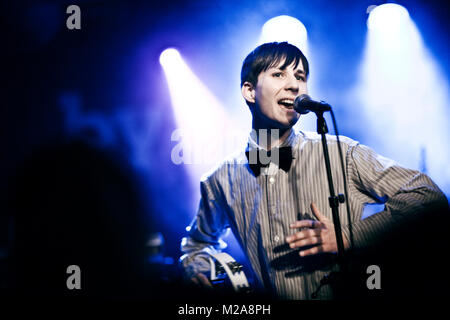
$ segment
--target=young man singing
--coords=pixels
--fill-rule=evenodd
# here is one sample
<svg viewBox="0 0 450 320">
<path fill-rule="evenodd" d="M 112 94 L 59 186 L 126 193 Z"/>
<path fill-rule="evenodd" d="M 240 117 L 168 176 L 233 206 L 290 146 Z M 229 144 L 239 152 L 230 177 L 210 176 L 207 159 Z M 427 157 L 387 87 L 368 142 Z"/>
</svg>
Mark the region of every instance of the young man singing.
<svg viewBox="0 0 450 320">
<path fill-rule="evenodd" d="M 190 227 L 188 235 L 182 242 L 183 255 L 181 262 L 188 277 L 192 282 L 206 286 L 211 285 L 205 275 L 210 269 L 208 252 L 216 252 L 223 249 L 221 238 L 227 228 L 231 228 L 249 261 L 258 284 L 279 299 L 310 299 L 325 274 L 332 270 L 337 250 L 336 237 L 329 200 L 329 190 L 320 136 L 313 133 L 296 132 L 293 128 L 300 116 L 292 107 L 296 96 L 307 93 L 308 61 L 301 51 L 293 45 L 284 42 L 262 44 L 246 57 L 241 72 L 241 84 L 242 94 L 251 110 L 253 129 L 248 139 L 247 149 L 225 161 L 201 181 L 201 199 L 198 212 Z M 378 155 L 369 148 L 345 137 L 341 137 L 341 145 L 344 158 L 351 216 L 349 220 L 343 205 L 339 211 L 345 250 L 350 248 L 350 227 L 352 231 L 354 248 L 362 248 L 379 240 L 386 231 L 418 214 L 424 207 L 440 204 L 448 206 L 446 198 L 429 177 L 417 171 L 403 168 L 393 161 Z M 329 135 L 327 139 L 333 177 L 337 194 L 344 193 L 343 177 L 340 165 L 336 137 Z M 361 219 L 364 205 L 368 203 L 385 203 L 384 210 L 365 219 Z M 320 300 L 334 297 L 330 287 L 323 287 L 318 293 Z M 272 151 L 266 162 L 262 161 L 261 151 Z"/>
</svg>

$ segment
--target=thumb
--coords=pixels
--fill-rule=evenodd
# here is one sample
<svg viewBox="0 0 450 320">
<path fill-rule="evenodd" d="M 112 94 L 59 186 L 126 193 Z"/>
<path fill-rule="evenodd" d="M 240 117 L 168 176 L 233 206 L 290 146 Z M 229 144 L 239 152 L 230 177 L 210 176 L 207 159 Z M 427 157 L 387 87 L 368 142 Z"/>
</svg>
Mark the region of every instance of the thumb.
<svg viewBox="0 0 450 320">
<path fill-rule="evenodd" d="M 330 220 L 325 216 L 323 215 L 318 208 L 314 203 L 311 203 L 311 209 L 313 213 L 318 219 L 319 221 L 323 222 L 327 222 Z"/>
</svg>

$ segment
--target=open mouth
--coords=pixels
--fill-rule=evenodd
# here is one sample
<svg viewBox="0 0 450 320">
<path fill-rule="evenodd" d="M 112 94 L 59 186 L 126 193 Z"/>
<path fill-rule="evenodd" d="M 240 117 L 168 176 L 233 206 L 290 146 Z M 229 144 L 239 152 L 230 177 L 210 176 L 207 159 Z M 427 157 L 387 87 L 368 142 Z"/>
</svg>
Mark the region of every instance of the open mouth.
<svg viewBox="0 0 450 320">
<path fill-rule="evenodd" d="M 294 109 L 294 100 L 292 99 L 282 99 L 278 101 L 278 104 L 288 109 Z"/>
</svg>

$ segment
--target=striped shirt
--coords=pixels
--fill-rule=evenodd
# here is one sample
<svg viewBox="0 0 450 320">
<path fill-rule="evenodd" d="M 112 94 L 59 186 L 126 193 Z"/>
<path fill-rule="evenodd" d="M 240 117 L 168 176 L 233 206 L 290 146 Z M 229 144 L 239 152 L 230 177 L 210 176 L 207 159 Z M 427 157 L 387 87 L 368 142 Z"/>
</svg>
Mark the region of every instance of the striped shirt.
<svg viewBox="0 0 450 320">
<path fill-rule="evenodd" d="M 230 227 L 248 259 L 259 284 L 282 299 L 310 299 L 322 279 L 333 267 L 333 254 L 327 253 L 301 258 L 296 249 L 290 249 L 284 238 L 294 233 L 288 226 L 299 219 L 315 219 L 310 208 L 310 203 L 315 203 L 323 214 L 332 220 L 332 214 L 329 202 L 329 189 L 320 134 L 297 132 L 293 129 L 281 146 L 291 146 L 294 158 L 289 172 L 279 169 L 273 161 L 262 170 L 260 176 L 255 176 L 250 168 L 244 150 L 226 160 L 203 178 L 200 184 L 201 198 L 198 212 L 191 225 L 187 237 L 183 238 L 181 248 L 184 254 L 181 258 L 181 263 L 189 277 L 199 272 L 208 272 L 210 268 L 207 252 L 216 252 L 225 248 L 221 238 Z M 393 161 L 377 154 L 369 148 L 349 138 L 340 136 L 347 181 L 350 213 L 350 220 L 344 204 L 338 207 L 343 234 L 349 240 L 351 227 L 354 248 L 362 248 L 375 242 L 386 229 L 405 214 L 412 215 L 425 204 L 448 200 L 428 176 L 420 172 L 402 167 Z M 327 141 L 335 192 L 344 194 L 344 184 L 336 137 L 327 134 Z M 362 220 L 363 207 L 370 203 L 385 203 L 384 210 Z M 330 286 L 323 286 L 319 292 L 318 299 L 332 299 Z M 250 150 L 259 147 L 250 134 L 248 146 Z"/>
</svg>

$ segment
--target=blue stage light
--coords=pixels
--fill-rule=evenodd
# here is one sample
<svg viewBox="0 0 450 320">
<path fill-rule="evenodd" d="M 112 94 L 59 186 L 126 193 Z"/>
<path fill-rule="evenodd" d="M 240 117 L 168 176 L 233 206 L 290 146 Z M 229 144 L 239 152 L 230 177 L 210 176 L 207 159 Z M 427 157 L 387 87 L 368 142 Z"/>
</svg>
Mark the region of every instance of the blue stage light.
<svg viewBox="0 0 450 320">
<path fill-rule="evenodd" d="M 358 84 L 355 88 L 356 100 L 367 118 L 366 136 L 365 141 L 381 154 L 393 159 L 408 167 L 417 169 L 426 168 L 428 173 L 447 194 L 450 189 L 450 171 L 447 164 L 450 154 L 447 143 L 450 137 L 449 124 L 450 114 L 448 110 L 449 92 L 448 82 L 439 64 L 423 40 L 420 31 L 404 7 L 394 4 L 383 4 L 371 10 L 367 23 L 368 29 L 363 59 L 361 64 Z M 427 162 L 425 167 L 422 156 L 425 149 L 427 156 Z"/>
<path fill-rule="evenodd" d="M 369 29 L 374 30 L 395 31 L 404 24 L 407 23 L 410 18 L 407 9 L 400 5 L 391 3 L 376 6 L 370 13 L 369 17 L 367 21 L 367 25 Z"/>
<path fill-rule="evenodd" d="M 307 32 L 306 28 L 302 22 L 295 18 L 290 16 L 285 15 L 281 15 L 270 19 L 263 25 L 261 34 L 260 43 L 273 42 L 279 42 L 286 41 L 300 48 L 303 52 L 307 51 Z"/>
<path fill-rule="evenodd" d="M 169 49 L 165 49 L 160 55 L 160 60 L 159 58 L 160 63 L 163 67 L 167 67 L 173 64 L 181 61 L 181 57 L 179 52 L 176 49 L 172 48 L 167 48 Z"/>
</svg>

